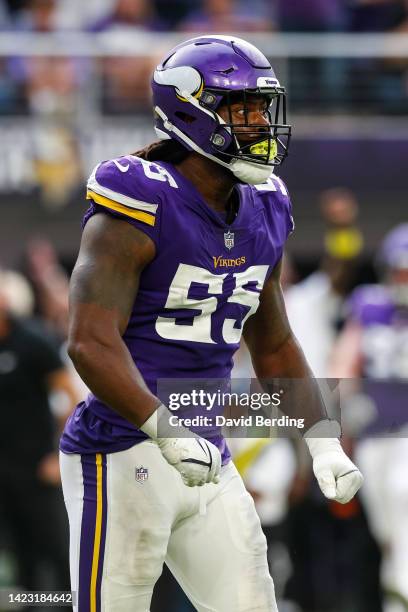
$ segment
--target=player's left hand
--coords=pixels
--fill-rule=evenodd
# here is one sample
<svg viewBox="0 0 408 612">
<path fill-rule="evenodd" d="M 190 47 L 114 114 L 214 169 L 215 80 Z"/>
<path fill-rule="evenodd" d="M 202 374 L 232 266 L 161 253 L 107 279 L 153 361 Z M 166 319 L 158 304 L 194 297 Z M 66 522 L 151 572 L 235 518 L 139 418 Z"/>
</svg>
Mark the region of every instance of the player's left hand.
<svg viewBox="0 0 408 612">
<path fill-rule="evenodd" d="M 313 459 L 313 471 L 320 487 L 325 497 L 343 504 L 347 503 L 352 499 L 363 483 L 363 477 L 360 471 L 344 452 L 341 446 L 339 439 L 335 437 L 312 437 L 308 434 L 305 438 L 305 440 Z"/>
</svg>

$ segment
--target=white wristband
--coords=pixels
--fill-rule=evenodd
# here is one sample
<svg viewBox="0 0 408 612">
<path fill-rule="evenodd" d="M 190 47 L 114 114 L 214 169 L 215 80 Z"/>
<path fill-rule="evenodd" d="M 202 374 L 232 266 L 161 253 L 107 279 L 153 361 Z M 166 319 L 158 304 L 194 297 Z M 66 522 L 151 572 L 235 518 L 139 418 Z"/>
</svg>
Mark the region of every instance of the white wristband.
<svg viewBox="0 0 408 612">
<path fill-rule="evenodd" d="M 333 420 L 325 419 L 318 422 L 310 428 L 307 431 L 304 435 L 304 439 L 309 449 L 310 453 L 313 458 L 318 454 L 332 450 L 337 450 L 340 446 L 339 438 L 341 435 L 341 429 L 339 423 Z"/>
<path fill-rule="evenodd" d="M 141 431 L 154 440 L 158 439 L 157 438 L 157 427 L 159 414 L 159 410 L 163 408 L 165 409 L 165 407 L 162 403 L 139 428 Z"/>
<path fill-rule="evenodd" d="M 143 424 L 138 428 L 144 433 L 154 440 L 165 438 L 196 437 L 195 434 L 178 422 L 176 415 L 172 414 L 164 404 L 161 404 Z"/>
</svg>

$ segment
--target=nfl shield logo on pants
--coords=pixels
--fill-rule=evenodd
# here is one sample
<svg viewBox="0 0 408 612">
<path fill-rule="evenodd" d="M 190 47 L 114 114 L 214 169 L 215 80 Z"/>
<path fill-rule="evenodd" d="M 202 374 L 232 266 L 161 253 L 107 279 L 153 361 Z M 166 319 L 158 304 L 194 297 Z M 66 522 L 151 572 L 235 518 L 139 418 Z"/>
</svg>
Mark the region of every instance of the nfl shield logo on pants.
<svg viewBox="0 0 408 612">
<path fill-rule="evenodd" d="M 233 233 L 229 231 L 225 233 L 224 234 L 224 243 L 226 248 L 231 249 L 234 247 L 234 233 Z"/>
<path fill-rule="evenodd" d="M 149 475 L 148 472 L 148 468 L 146 468 L 142 466 L 138 467 L 136 467 L 135 472 L 135 476 L 136 482 L 138 482 L 142 484 L 146 481 L 147 481 Z"/>
</svg>

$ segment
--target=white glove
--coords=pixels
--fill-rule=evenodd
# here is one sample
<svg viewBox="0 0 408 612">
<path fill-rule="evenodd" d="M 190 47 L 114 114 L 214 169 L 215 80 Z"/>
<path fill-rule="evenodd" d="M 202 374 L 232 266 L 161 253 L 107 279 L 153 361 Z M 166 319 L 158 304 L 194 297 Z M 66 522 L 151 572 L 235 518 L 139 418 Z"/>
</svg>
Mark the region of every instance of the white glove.
<svg viewBox="0 0 408 612">
<path fill-rule="evenodd" d="M 191 487 L 204 485 L 206 483 L 218 483 L 220 478 L 221 456 L 217 447 L 209 441 L 196 435 L 182 425 L 170 426 L 168 420 L 171 414 L 164 405 L 161 405 L 139 429 L 145 433 L 157 443 L 164 457 L 170 465 L 180 472 L 184 484 Z M 175 437 L 160 437 L 166 432 Z"/>
<path fill-rule="evenodd" d="M 304 438 L 313 459 L 313 471 L 320 487 L 323 493 L 328 499 L 332 499 L 340 503 L 344 504 L 350 501 L 354 496 L 363 483 L 363 476 L 359 470 L 348 457 L 344 452 L 337 437 L 324 437 L 322 436 L 336 435 L 340 428 L 336 422 L 327 420 L 322 420 L 309 429 Z"/>
</svg>

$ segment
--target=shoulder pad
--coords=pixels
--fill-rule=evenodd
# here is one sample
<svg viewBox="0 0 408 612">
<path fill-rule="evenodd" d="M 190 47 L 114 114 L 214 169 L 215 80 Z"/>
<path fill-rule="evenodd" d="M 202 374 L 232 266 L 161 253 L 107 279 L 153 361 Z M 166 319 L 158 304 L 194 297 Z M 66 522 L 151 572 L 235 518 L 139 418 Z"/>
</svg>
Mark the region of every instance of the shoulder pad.
<svg viewBox="0 0 408 612">
<path fill-rule="evenodd" d="M 347 304 L 350 317 L 364 326 L 379 324 L 389 325 L 394 313 L 395 308 L 388 290 L 383 285 L 364 285 L 356 288 L 352 293 Z"/>
<path fill-rule="evenodd" d="M 286 219 L 287 235 L 293 232 L 295 226 L 292 214 L 292 206 L 288 190 L 283 180 L 274 174 L 272 174 L 270 178 L 264 183 L 252 186 L 253 188 L 263 201 L 272 204 L 274 208 L 278 207 L 280 211 L 283 211 Z"/>
<path fill-rule="evenodd" d="M 87 182 L 87 198 L 102 206 L 150 225 L 154 225 L 157 211 L 161 198 L 163 188 L 178 189 L 177 183 L 168 171 L 157 163 L 148 162 L 132 155 L 105 161 L 96 166 Z"/>
</svg>

